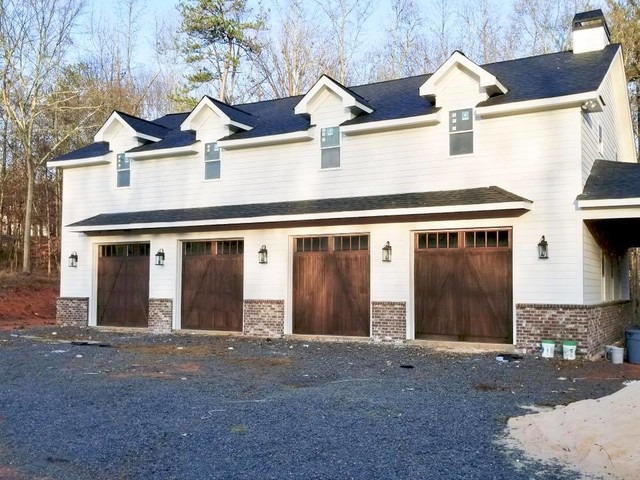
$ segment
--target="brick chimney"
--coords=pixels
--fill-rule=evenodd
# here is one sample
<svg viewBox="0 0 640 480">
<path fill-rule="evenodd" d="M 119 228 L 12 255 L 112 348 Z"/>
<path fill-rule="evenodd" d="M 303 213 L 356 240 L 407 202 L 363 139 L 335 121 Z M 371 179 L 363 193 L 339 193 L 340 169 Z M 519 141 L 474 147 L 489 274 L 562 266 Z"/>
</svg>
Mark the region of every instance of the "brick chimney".
<svg viewBox="0 0 640 480">
<path fill-rule="evenodd" d="M 609 39 L 610 33 L 602 10 L 598 9 L 590 11 L 579 13 L 574 16 L 572 23 L 573 51 L 576 54 L 601 50 L 610 43 Z"/>
</svg>

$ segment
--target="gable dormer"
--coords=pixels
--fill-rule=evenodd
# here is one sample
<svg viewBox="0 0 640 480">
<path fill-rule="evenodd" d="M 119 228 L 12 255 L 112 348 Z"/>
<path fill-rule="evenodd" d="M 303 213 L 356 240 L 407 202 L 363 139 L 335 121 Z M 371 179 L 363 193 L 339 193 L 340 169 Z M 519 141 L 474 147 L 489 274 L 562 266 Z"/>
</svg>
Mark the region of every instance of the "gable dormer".
<svg viewBox="0 0 640 480">
<path fill-rule="evenodd" d="M 326 75 L 322 75 L 321 77 L 307 93 L 302 98 L 294 108 L 294 113 L 298 115 L 304 115 L 311 118 L 311 124 L 319 124 L 326 123 L 320 117 L 324 117 L 328 115 L 334 117 L 327 122 L 337 125 L 345 121 L 349 120 L 362 113 L 372 113 L 374 110 L 363 97 Z M 321 110 L 327 110 L 327 112 L 321 112 Z"/>
<path fill-rule="evenodd" d="M 252 115 L 242 110 L 205 95 L 201 100 L 185 119 L 180 126 L 181 131 L 195 131 L 198 140 L 211 138 L 218 139 L 240 131 L 248 131 L 255 127 L 255 120 Z"/>
<path fill-rule="evenodd" d="M 131 138 L 143 142 L 157 142 L 164 138 L 169 131 L 166 127 L 117 111 L 113 111 L 112 113 L 95 135 L 94 142 L 107 142 L 111 143 L 115 138 L 122 136 Z"/>
<path fill-rule="evenodd" d="M 462 52 L 456 50 L 427 80 L 419 89 L 420 96 L 431 98 L 437 106 L 442 106 L 442 94 L 449 90 L 455 92 L 456 97 L 462 93 L 465 97 L 470 96 L 475 98 L 468 100 L 474 105 L 494 95 L 507 93 L 507 88 L 492 74 L 466 57 Z"/>
</svg>

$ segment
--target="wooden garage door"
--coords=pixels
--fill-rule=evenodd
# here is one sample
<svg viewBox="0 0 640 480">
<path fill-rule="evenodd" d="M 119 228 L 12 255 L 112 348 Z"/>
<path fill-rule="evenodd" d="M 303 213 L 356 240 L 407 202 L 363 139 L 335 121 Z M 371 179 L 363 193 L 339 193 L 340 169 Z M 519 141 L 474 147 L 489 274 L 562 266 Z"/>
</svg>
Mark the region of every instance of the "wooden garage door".
<svg viewBox="0 0 640 480">
<path fill-rule="evenodd" d="M 242 240 L 225 240 L 227 241 L 184 242 L 183 247 L 181 314 L 181 328 L 188 329 L 231 331 L 242 331 L 243 299 L 243 254 L 244 244 Z"/>
<path fill-rule="evenodd" d="M 416 338 L 422 338 L 463 341 L 506 343 L 512 343 L 512 262 L 511 229 L 495 229 L 493 230 L 431 232 L 415 234 L 415 320 Z"/>
<path fill-rule="evenodd" d="M 369 302 L 370 274 L 369 237 L 365 235 L 304 237 L 295 239 L 293 266 L 293 332 L 298 334 L 361 336 L 369 336 Z"/>
<path fill-rule="evenodd" d="M 97 325 L 102 326 L 144 327 L 148 326 L 149 272 L 149 256 L 150 244 L 129 244 L 103 245 L 99 246 L 98 271 L 97 312 Z"/>
</svg>

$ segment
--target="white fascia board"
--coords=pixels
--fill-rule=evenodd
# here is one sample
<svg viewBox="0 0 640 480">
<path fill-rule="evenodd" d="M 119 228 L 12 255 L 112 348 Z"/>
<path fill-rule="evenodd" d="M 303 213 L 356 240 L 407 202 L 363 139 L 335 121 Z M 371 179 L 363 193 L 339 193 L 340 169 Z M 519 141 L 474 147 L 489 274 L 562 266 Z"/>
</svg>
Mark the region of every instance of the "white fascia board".
<svg viewBox="0 0 640 480">
<path fill-rule="evenodd" d="M 313 140 L 314 136 L 314 128 L 310 127 L 308 130 L 292 132 L 283 134 L 261 136 L 253 138 L 232 140 L 221 140 L 217 142 L 219 147 L 228 150 L 270 145 L 283 144 L 308 141 Z"/>
<path fill-rule="evenodd" d="M 55 161 L 54 160 L 47 162 L 47 167 L 51 168 L 55 167 L 60 168 L 68 168 L 89 166 L 98 165 L 109 164 L 108 154 L 100 156 L 80 159 Z"/>
<path fill-rule="evenodd" d="M 503 94 L 509 90 L 493 75 L 483 68 L 475 63 L 459 52 L 455 51 L 419 89 L 420 96 L 437 96 L 436 85 L 440 78 L 457 65 L 460 65 L 472 72 L 480 78 L 480 86 L 486 90 L 494 87 Z"/>
<path fill-rule="evenodd" d="M 182 147 L 176 147 L 146 151 L 132 152 L 126 152 L 126 156 L 135 160 L 142 160 L 155 158 L 184 156 L 199 153 L 193 146 L 184 146 Z"/>
<path fill-rule="evenodd" d="M 386 131 L 423 126 L 440 124 L 440 112 L 436 113 L 405 118 L 385 120 L 352 125 L 340 126 L 340 132 L 348 136 L 368 133 L 372 133 L 380 131 Z"/>
<path fill-rule="evenodd" d="M 114 225 L 65 227 L 70 231 L 76 232 L 109 231 L 151 229 L 201 227 L 223 225 L 235 225 L 267 223 L 341 219 L 358 218 L 373 218 L 377 217 L 440 214 L 491 211 L 497 212 L 520 209 L 529 210 L 531 205 L 531 201 L 514 201 L 501 203 L 430 207 L 406 208 L 374 210 L 335 212 L 312 214 L 285 215 L 254 217 L 194 221 L 151 223 L 127 224 Z"/>
<path fill-rule="evenodd" d="M 630 207 L 631 206 L 636 207 L 640 207 L 640 198 L 624 198 L 620 199 L 610 199 L 588 200 L 577 200 L 577 207 L 581 209 L 600 208 Z M 638 212 L 638 216 L 640 216 L 640 209 Z"/>
<path fill-rule="evenodd" d="M 105 122 L 95 135 L 93 140 L 96 142 L 108 142 L 104 136 L 106 131 L 111 125 L 115 121 L 120 122 L 128 131 L 132 136 L 136 136 L 135 130 L 126 122 L 120 116 L 115 110 Z"/>
<path fill-rule="evenodd" d="M 134 136 L 136 136 L 136 137 L 144 140 L 148 140 L 153 142 L 157 142 L 161 140 L 161 138 L 152 136 L 150 135 L 144 134 L 137 132 L 134 129 Z"/>
<path fill-rule="evenodd" d="M 541 110 L 549 110 L 574 107 L 581 107 L 585 102 L 594 101 L 601 106 L 601 101 L 597 91 L 589 92 L 564 96 L 516 102 L 493 106 L 481 107 L 476 107 L 476 114 L 484 118 L 520 113 L 534 112 Z"/>
</svg>

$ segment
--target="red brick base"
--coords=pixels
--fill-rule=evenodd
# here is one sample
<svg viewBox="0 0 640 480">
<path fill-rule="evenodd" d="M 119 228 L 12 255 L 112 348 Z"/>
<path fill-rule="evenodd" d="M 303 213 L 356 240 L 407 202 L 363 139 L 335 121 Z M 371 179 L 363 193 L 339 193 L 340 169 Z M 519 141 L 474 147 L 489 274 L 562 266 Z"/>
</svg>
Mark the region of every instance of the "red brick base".
<svg viewBox="0 0 640 480">
<path fill-rule="evenodd" d="M 88 298 L 68 297 L 58 297 L 56 304 L 56 321 L 59 325 L 63 326 L 86 327 L 88 324 Z"/>
<path fill-rule="evenodd" d="M 254 336 L 278 337 L 284 335 L 284 300 L 244 300 L 244 308 L 243 333 Z"/>
<path fill-rule="evenodd" d="M 148 328 L 151 333 L 170 333 L 172 329 L 173 301 L 170 299 L 150 298 L 149 301 Z"/>
<path fill-rule="evenodd" d="M 561 345 L 563 341 L 578 341 L 577 353 L 589 356 L 600 354 L 606 345 L 624 338 L 624 329 L 634 323 L 633 307 L 631 301 L 617 301 L 594 305 L 516 304 L 516 321 L 517 347 L 529 351 L 539 350 L 541 339 L 556 340 L 556 351 L 562 351 Z"/>
<path fill-rule="evenodd" d="M 372 307 L 371 336 L 374 341 L 393 341 L 398 342 L 406 340 L 406 323 L 407 319 L 406 308 L 406 302 L 372 302 Z"/>
</svg>

